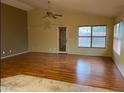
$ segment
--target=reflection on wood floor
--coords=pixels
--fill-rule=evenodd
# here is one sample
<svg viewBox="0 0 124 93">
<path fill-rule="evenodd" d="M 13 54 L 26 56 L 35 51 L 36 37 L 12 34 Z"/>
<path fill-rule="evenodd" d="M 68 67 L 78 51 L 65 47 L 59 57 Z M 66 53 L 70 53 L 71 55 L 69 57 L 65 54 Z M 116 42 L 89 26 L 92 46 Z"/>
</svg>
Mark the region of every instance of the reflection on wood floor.
<svg viewBox="0 0 124 93">
<path fill-rule="evenodd" d="M 105 57 L 95 57 L 76 55 L 69 55 L 57 54 L 41 53 L 32 52 L 28 53 L 13 57 L 5 59 L 2 60 L 1 65 L 1 77 L 7 77 L 16 75 L 21 74 L 25 74 L 30 75 L 47 78 L 56 80 L 79 84 L 84 85 L 97 87 L 104 88 L 112 90 L 120 91 L 124 91 L 124 79 L 112 60 L 111 58 Z"/>
</svg>

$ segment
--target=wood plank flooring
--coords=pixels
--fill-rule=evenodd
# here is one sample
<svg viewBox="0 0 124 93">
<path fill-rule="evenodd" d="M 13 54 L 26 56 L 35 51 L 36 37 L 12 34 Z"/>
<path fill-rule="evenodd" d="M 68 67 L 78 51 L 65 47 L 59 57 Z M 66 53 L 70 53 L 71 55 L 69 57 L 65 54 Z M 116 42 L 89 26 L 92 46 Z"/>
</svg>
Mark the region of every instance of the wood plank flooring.
<svg viewBox="0 0 124 93">
<path fill-rule="evenodd" d="M 71 55 L 57 54 L 39 53 L 33 52 L 29 52 L 31 53 L 28 53 L 13 57 L 5 59 L 2 60 L 1 65 L 1 78 L 6 77 L 12 76 L 20 74 L 24 74 L 47 78 L 56 80 L 68 82 L 75 83 L 83 85 L 88 85 L 90 86 L 103 88 L 110 89 L 117 91 L 124 91 L 124 79 L 114 63 L 111 58 L 105 57 L 95 57 L 76 55 Z"/>
</svg>

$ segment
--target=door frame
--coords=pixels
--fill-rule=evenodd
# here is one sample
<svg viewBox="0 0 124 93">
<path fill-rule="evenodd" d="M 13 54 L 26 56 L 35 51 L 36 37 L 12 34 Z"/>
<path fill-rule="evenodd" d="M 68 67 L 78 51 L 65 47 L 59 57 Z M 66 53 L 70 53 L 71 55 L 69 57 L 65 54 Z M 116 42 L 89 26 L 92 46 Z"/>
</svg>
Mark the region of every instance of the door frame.
<svg viewBox="0 0 124 93">
<path fill-rule="evenodd" d="M 60 26 L 58 27 L 57 28 L 57 53 L 66 53 L 67 55 L 68 51 L 68 42 L 69 44 L 68 37 L 68 30 L 66 26 Z M 66 51 L 59 51 L 59 27 L 66 27 Z"/>
</svg>

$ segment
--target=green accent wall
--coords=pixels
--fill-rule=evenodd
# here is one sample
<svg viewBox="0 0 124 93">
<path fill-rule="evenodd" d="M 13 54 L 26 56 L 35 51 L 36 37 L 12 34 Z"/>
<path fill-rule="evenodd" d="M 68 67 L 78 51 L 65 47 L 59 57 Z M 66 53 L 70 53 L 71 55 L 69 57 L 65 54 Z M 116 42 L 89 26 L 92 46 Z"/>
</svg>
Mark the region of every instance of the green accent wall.
<svg viewBox="0 0 124 93">
<path fill-rule="evenodd" d="M 27 12 L 11 6 L 3 4 L 1 4 L 1 56 L 3 57 L 14 54 L 20 53 L 28 50 L 28 36 L 27 21 Z M 5 54 L 3 54 L 3 51 L 5 51 Z"/>
</svg>

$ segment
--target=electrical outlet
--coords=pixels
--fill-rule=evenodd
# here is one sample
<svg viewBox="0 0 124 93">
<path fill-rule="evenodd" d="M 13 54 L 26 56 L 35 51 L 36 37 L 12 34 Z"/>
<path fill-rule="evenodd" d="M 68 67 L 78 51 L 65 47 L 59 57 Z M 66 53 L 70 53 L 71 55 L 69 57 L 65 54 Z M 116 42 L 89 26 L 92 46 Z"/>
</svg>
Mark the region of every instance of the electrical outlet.
<svg viewBox="0 0 124 93">
<path fill-rule="evenodd" d="M 9 50 L 9 53 L 12 53 L 12 50 Z"/>
<path fill-rule="evenodd" d="M 2 53 L 4 56 L 5 52 L 5 51 L 3 51 Z"/>
</svg>

